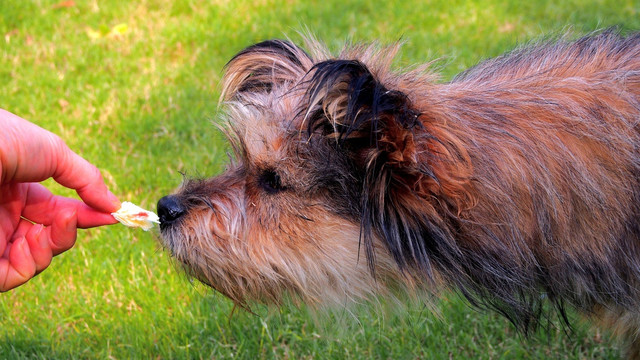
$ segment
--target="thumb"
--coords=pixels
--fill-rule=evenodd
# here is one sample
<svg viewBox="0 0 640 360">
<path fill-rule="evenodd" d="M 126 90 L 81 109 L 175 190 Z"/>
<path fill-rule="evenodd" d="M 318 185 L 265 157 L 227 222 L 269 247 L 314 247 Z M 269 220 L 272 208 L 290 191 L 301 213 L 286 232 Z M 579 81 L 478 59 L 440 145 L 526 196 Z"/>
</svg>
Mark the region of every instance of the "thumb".
<svg viewBox="0 0 640 360">
<path fill-rule="evenodd" d="M 101 212 L 115 212 L 120 206 L 120 202 L 107 188 L 99 171 L 96 167 L 71 150 L 60 137 L 7 111 L 0 109 L 0 122 L 2 130 L 0 134 L 0 181 L 7 182 L 39 182 L 51 177 L 63 186 L 74 189 L 86 204 Z"/>
<path fill-rule="evenodd" d="M 97 210 L 108 213 L 117 211 L 120 207 L 121 203 L 113 193 L 109 191 L 98 168 L 71 150 L 63 143 L 59 149 L 57 165 L 53 176 L 54 180 L 64 186 L 75 190 L 83 201 L 88 205 Z"/>
</svg>

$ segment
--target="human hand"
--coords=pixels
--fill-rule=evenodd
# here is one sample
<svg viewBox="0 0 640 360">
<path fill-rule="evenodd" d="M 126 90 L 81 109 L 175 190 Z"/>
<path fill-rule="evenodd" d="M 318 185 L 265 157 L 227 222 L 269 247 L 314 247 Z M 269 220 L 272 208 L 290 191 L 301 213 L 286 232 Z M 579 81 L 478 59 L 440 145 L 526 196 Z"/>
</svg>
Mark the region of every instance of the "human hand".
<svg viewBox="0 0 640 360">
<path fill-rule="evenodd" d="M 0 291 L 7 291 L 26 282 L 49 265 L 53 257 L 71 248 L 75 243 L 78 228 L 87 228 L 117 223 L 110 213 L 120 208 L 120 202 L 107 188 L 98 169 L 68 148 L 58 136 L 0 108 Z M 54 195 L 45 187 L 38 183 L 51 177 L 66 188 L 75 189 L 83 201 Z"/>
</svg>

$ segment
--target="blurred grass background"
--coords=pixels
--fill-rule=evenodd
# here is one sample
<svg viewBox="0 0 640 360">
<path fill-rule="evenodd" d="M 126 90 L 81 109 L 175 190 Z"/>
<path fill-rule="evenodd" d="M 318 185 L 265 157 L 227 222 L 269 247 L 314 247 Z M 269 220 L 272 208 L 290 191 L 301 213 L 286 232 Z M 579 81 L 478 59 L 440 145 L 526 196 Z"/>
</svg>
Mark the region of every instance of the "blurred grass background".
<svg viewBox="0 0 640 360">
<path fill-rule="evenodd" d="M 0 106 L 62 136 L 70 147 L 101 168 L 109 187 L 121 198 L 154 210 L 158 198 L 172 191 L 181 181 L 180 171 L 202 175 L 217 174 L 226 160 L 227 145 L 211 123 L 216 117 L 221 68 L 240 49 L 263 39 L 287 36 L 299 41 L 298 31 L 307 27 L 334 50 L 346 40 L 391 42 L 402 38 L 406 43 L 397 61 L 399 67 L 437 59 L 444 80 L 482 59 L 499 54 L 529 40 L 569 31 L 579 34 L 616 24 L 627 30 L 640 28 L 640 3 L 628 0 L 519 1 L 515 0 L 352 1 L 336 0 L 308 1 L 299 0 L 135 1 L 40 1 L 0 0 Z M 0 358 L 139 358 L 152 359 L 211 358 L 459 359 L 607 359 L 619 357 L 618 345 L 606 335 L 579 324 L 571 335 L 554 325 L 524 341 L 502 317 L 473 311 L 453 293 L 436 303 L 441 314 L 437 316 L 420 304 L 398 312 L 380 312 L 373 307 L 357 310 L 357 320 L 348 319 L 338 326 L 332 321 L 315 320 L 305 309 L 288 308 L 272 311 L 258 308 L 257 315 L 235 310 L 228 300 L 189 280 L 172 266 L 153 234 L 116 226 L 82 231 L 74 249 L 54 259 L 49 269 L 22 287 L 0 295 Z M 47 181 L 56 193 L 74 195 Z"/>
</svg>

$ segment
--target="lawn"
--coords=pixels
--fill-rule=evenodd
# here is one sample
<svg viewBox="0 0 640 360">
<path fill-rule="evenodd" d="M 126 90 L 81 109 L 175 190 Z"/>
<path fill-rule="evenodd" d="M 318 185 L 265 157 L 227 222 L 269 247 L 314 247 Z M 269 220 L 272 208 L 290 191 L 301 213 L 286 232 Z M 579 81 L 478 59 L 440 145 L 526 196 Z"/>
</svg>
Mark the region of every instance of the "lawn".
<svg viewBox="0 0 640 360">
<path fill-rule="evenodd" d="M 631 0 L 547 1 L 492 0 L 476 1 L 439 0 L 431 1 L 260 0 L 170 1 L 42 1 L 0 0 L 0 106 L 60 135 L 76 151 L 99 167 L 112 191 L 121 198 L 154 210 L 157 199 L 173 190 L 182 180 L 181 172 L 206 176 L 219 172 L 227 160 L 228 146 L 211 122 L 216 120 L 221 70 L 227 60 L 244 47 L 263 39 L 288 36 L 299 41 L 298 30 L 309 29 L 336 51 L 345 40 L 390 42 L 402 39 L 405 43 L 397 62 L 398 67 L 433 60 L 445 80 L 482 59 L 496 55 L 532 39 L 568 31 L 579 34 L 616 24 L 627 30 L 640 28 L 640 4 Z M 354 310 L 356 315 L 340 313 L 318 318 L 304 308 L 266 309 L 258 306 L 254 314 L 235 309 L 228 300 L 183 276 L 157 244 L 157 235 L 118 226 L 81 231 L 75 248 L 54 259 L 49 269 L 22 287 L 0 295 L 0 358 L 135 358 L 152 359 L 211 358 L 459 359 L 609 359 L 619 357 L 619 347 L 609 336 L 578 323 L 569 333 L 555 323 L 524 340 L 504 318 L 470 309 L 456 294 L 446 294 L 435 304 L 436 312 L 420 303 L 395 312 L 373 305 Z M 58 194 L 74 195 L 51 182 L 46 183 Z"/>
</svg>

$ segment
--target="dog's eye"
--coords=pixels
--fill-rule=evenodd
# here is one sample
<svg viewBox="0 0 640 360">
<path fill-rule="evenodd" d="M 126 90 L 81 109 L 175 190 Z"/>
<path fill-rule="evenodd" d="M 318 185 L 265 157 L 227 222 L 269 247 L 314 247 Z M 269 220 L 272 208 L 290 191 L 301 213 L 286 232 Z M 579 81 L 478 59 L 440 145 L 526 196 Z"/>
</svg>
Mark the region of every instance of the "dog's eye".
<svg viewBox="0 0 640 360">
<path fill-rule="evenodd" d="M 272 170 L 266 170 L 260 175 L 259 182 L 260 185 L 267 193 L 272 194 L 285 190 L 285 188 L 282 184 L 280 175 L 276 171 Z"/>
</svg>

